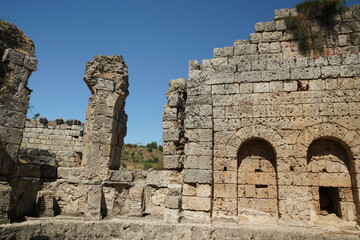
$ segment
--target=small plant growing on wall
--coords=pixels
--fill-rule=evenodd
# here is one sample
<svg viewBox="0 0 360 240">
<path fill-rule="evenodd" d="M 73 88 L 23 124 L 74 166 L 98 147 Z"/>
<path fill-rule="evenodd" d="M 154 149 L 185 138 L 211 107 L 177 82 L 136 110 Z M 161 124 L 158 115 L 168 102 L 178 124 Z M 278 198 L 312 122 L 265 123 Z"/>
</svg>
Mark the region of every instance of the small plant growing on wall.
<svg viewBox="0 0 360 240">
<path fill-rule="evenodd" d="M 296 5 L 297 15 L 286 17 L 285 20 L 287 27 L 290 31 L 297 42 L 300 52 L 304 55 L 309 54 L 311 50 L 318 54 L 323 52 L 325 41 L 324 36 L 332 30 L 334 25 L 334 17 L 338 14 L 342 13 L 346 8 L 345 6 L 346 0 L 308 0 Z"/>
</svg>

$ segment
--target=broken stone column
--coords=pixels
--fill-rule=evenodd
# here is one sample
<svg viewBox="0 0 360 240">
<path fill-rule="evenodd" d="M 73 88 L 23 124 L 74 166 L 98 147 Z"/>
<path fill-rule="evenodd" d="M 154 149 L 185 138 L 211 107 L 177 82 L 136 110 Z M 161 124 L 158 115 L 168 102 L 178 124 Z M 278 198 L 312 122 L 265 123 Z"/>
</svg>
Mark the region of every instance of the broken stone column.
<svg viewBox="0 0 360 240">
<path fill-rule="evenodd" d="M 180 169 L 183 167 L 184 147 L 186 141 L 184 128 L 185 110 L 185 105 L 187 96 L 186 89 L 186 80 L 182 78 L 181 79 L 171 80 L 169 82 L 169 88 L 166 94 L 168 101 L 164 108 L 163 117 L 163 128 L 164 160 L 164 169 Z"/>
<path fill-rule="evenodd" d="M 92 95 L 89 99 L 89 103 L 86 118 L 83 146 L 83 153 L 82 166 L 92 166 L 101 167 L 98 169 L 119 169 L 120 165 L 120 159 L 123 143 L 123 139 L 126 134 L 126 130 L 127 116 L 124 110 L 125 104 L 125 100 L 128 95 L 128 73 L 127 66 L 122 56 L 101 56 L 94 56 L 93 61 L 87 63 L 86 67 L 84 80 L 91 91 Z"/>
</svg>

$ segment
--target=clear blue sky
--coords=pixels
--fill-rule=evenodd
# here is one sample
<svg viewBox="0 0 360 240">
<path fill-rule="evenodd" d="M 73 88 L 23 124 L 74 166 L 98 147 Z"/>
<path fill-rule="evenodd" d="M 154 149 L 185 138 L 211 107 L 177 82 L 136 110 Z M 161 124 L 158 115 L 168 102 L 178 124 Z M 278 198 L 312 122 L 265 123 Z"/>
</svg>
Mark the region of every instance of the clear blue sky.
<svg viewBox="0 0 360 240">
<path fill-rule="evenodd" d="M 122 55 L 127 63 L 129 71 L 130 94 L 126 101 L 126 111 L 128 115 L 128 131 L 125 143 L 147 143 L 153 141 L 162 142 L 162 113 L 166 100 L 165 96 L 169 79 L 188 78 L 188 60 L 201 60 L 212 58 L 213 48 L 231 46 L 236 39 L 248 39 L 248 35 L 254 31 L 254 26 L 256 22 L 273 20 L 274 9 L 294 7 L 298 0 L 257 0 L 253 1 L 237 0 L 165 0 L 161 1 L 153 0 L 129 0 L 125 1 L 105 0 L 60 0 L 56 1 L 42 0 L 0 0 L 0 17 L 23 29 L 26 35 L 34 41 L 38 61 L 38 70 L 30 77 L 28 85 L 33 91 L 30 102 L 35 111 L 53 121 L 56 117 L 76 119 L 84 122 L 90 91 L 82 79 L 87 61 L 91 61 L 94 55 Z M 360 0 L 349 0 L 348 5 L 358 4 Z"/>
</svg>

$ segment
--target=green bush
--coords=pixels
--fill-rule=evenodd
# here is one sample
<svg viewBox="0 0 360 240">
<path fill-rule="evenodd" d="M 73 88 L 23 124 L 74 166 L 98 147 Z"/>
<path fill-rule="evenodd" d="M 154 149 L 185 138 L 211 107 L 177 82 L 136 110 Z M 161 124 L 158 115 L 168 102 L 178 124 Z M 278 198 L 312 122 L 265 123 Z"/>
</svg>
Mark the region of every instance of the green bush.
<svg viewBox="0 0 360 240">
<path fill-rule="evenodd" d="M 153 149 L 151 148 L 147 148 L 148 153 L 149 152 L 153 152 Z"/>
<path fill-rule="evenodd" d="M 157 149 L 158 147 L 157 142 L 153 141 L 155 142 L 152 142 L 146 145 L 146 148 L 150 148 Z"/>
<path fill-rule="evenodd" d="M 161 145 L 159 145 L 158 148 L 159 151 L 163 152 L 163 146 Z"/>
<path fill-rule="evenodd" d="M 128 167 L 127 166 L 127 164 L 123 162 L 122 161 L 121 166 L 124 168 Z"/>
<path fill-rule="evenodd" d="M 158 163 L 159 161 L 159 160 L 156 156 L 153 160 L 154 163 Z"/>
<path fill-rule="evenodd" d="M 152 164 L 148 162 L 144 162 L 143 165 L 145 170 L 150 169 L 148 168 L 152 168 Z"/>
<path fill-rule="evenodd" d="M 296 5 L 296 9 L 298 13 L 296 16 L 290 16 L 285 18 L 285 22 L 288 30 L 292 33 L 294 38 L 298 43 L 299 51 L 304 55 L 309 54 L 311 50 L 318 54 L 322 53 L 324 46 L 324 42 L 323 35 L 327 33 L 333 28 L 333 24 L 335 15 L 343 12 L 346 8 L 345 6 L 346 0 L 308 0 L 303 2 Z M 319 30 L 312 29 L 311 27 L 314 26 L 314 21 L 321 26 Z"/>
</svg>

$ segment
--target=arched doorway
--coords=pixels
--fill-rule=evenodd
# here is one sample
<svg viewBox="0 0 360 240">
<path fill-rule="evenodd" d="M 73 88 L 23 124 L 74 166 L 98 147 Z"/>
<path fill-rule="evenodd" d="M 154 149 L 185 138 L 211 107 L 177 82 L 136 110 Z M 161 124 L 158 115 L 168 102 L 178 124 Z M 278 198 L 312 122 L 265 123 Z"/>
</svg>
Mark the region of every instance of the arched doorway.
<svg viewBox="0 0 360 240">
<path fill-rule="evenodd" d="M 334 214 L 340 218 L 347 221 L 356 221 L 356 211 L 354 201 L 354 199 L 357 195 L 355 172 L 352 155 L 350 149 L 344 142 L 339 139 L 331 137 L 322 137 L 313 141 L 309 147 L 307 153 L 307 160 L 309 175 L 310 192 L 312 196 L 312 205 L 315 215 L 328 216 L 326 215 Z"/>
<path fill-rule="evenodd" d="M 238 164 L 238 176 L 237 180 L 238 186 L 238 216 L 265 216 L 278 217 L 278 203 L 277 182 L 276 159 L 276 153 L 272 145 L 265 140 L 260 138 L 254 138 L 244 142 L 239 148 L 237 156 Z"/>
</svg>

